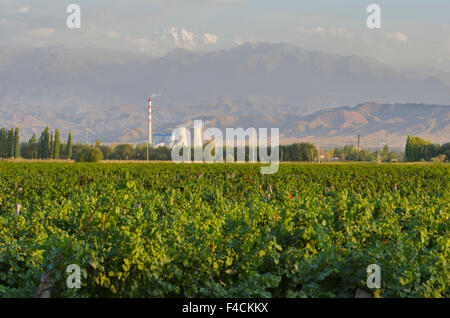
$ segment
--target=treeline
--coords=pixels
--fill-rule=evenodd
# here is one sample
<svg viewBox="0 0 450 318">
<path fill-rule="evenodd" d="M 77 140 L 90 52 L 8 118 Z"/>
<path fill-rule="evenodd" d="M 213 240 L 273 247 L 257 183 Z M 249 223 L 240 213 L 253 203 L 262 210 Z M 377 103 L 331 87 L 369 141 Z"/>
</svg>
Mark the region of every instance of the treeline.
<svg viewBox="0 0 450 318">
<path fill-rule="evenodd" d="M 365 161 L 370 162 L 379 161 L 384 162 L 403 161 L 403 154 L 395 151 L 390 151 L 389 147 L 385 145 L 382 150 L 372 152 L 363 149 L 359 151 L 352 145 L 348 145 L 341 148 L 337 148 L 327 151 L 323 150 L 319 153 L 325 162 L 331 158 L 339 158 L 340 161 Z M 147 148 L 145 143 L 139 144 L 135 147 L 130 144 L 120 144 L 113 147 L 109 146 L 101 145 L 98 142 L 94 148 L 98 148 L 102 153 L 103 158 L 109 160 L 146 160 L 147 156 Z M 314 162 L 318 161 L 319 151 L 317 147 L 310 143 L 297 143 L 289 145 L 279 145 L 279 160 L 283 162 Z M 149 148 L 149 160 L 153 160 L 168 161 L 172 160 L 171 155 L 171 149 L 167 147 Z M 249 162 L 250 153 L 249 148 L 247 145 L 244 150 L 245 152 L 245 161 Z M 234 160 L 238 159 L 238 153 L 241 149 L 234 147 Z M 226 161 L 227 152 L 225 146 L 223 149 L 223 160 Z M 194 160 L 194 149 L 192 146 L 191 151 L 191 160 Z M 257 156 L 257 160 L 260 161 L 259 154 L 259 149 L 257 146 L 256 150 Z M 86 147 L 83 145 L 76 145 L 76 149 Z M 270 155 L 270 146 L 267 153 Z"/>
<path fill-rule="evenodd" d="M 0 130 L 0 158 L 18 158 L 20 155 L 20 144 L 19 127 L 11 128 L 12 129 L 2 128 Z"/>
<path fill-rule="evenodd" d="M 46 127 L 37 140 L 35 133 L 28 142 L 21 143 L 20 148 L 20 157 L 27 159 L 71 159 L 73 146 L 71 132 L 69 132 L 67 142 L 61 142 L 60 132 L 57 128 L 55 131 L 50 131 L 49 127 Z"/>
<path fill-rule="evenodd" d="M 113 146 L 101 145 L 98 139 L 95 145 L 80 144 L 73 144 L 71 131 L 66 140 L 61 140 L 60 132 L 57 128 L 53 131 L 47 126 L 37 139 L 34 133 L 29 141 L 20 143 L 19 127 L 14 128 L 0 128 L 0 158 L 51 159 L 73 159 L 77 161 L 88 161 L 93 162 L 101 160 L 147 160 L 147 145 L 144 143 L 134 146 L 130 144 L 121 144 Z M 319 153 L 317 148 L 312 143 L 297 143 L 290 145 L 279 145 L 279 160 L 286 162 L 309 162 L 318 161 L 319 155 L 325 161 L 337 158 L 341 161 L 376 161 L 380 162 L 405 161 L 409 162 L 426 161 L 441 162 L 450 161 L 450 142 L 442 145 L 432 143 L 418 137 L 408 136 L 404 154 L 390 151 L 386 144 L 383 149 L 372 152 L 363 149 L 359 150 L 352 145 L 348 145 Z M 172 160 L 171 151 L 169 147 L 162 146 L 148 149 L 148 160 L 168 161 Z M 238 154 L 242 149 L 234 147 L 234 161 L 238 160 Z M 245 161 L 249 161 L 250 153 L 248 145 L 245 149 Z M 227 161 L 227 152 L 225 146 L 223 152 L 223 161 Z M 191 159 L 194 160 L 194 148 L 191 148 Z M 258 147 L 257 149 L 257 160 L 260 161 Z M 270 156 L 270 146 L 268 150 Z"/>
<path fill-rule="evenodd" d="M 340 148 L 335 148 L 330 151 L 330 158 L 339 158 L 340 161 L 350 161 L 373 162 L 384 162 L 403 161 L 403 154 L 394 151 L 390 151 L 388 145 L 384 145 L 382 150 L 372 151 L 374 152 L 364 149 L 358 150 L 355 146 L 351 145 L 347 145 Z"/>
<path fill-rule="evenodd" d="M 139 144 L 135 147 L 130 144 L 120 144 L 113 147 L 102 145 L 98 141 L 94 148 L 98 148 L 102 153 L 103 158 L 109 160 L 147 160 L 147 147 L 145 143 Z M 318 155 L 317 149 L 313 144 L 307 143 L 299 143 L 291 145 L 279 147 L 279 157 L 280 161 L 312 161 L 316 159 Z M 161 146 L 156 148 L 149 148 L 149 160 L 167 161 L 172 160 L 171 155 L 171 149 L 165 146 Z M 234 148 L 234 159 L 237 160 L 238 156 L 238 152 L 243 150 L 245 153 L 245 161 L 249 161 L 250 155 L 250 150 L 248 146 L 244 149 Z M 223 160 L 226 161 L 227 152 L 225 146 L 223 149 Z M 191 159 L 194 160 L 194 154 L 195 150 L 191 146 Z M 256 148 L 257 159 L 259 162 L 259 148 Z M 270 155 L 270 146 L 267 153 Z M 80 145 L 80 149 L 84 146 Z"/>
<path fill-rule="evenodd" d="M 392 151 L 385 145 L 381 150 L 371 151 L 364 149 L 358 150 L 354 145 L 348 145 L 327 151 L 322 150 L 320 153 L 323 161 L 331 160 L 331 158 L 337 158 L 342 161 L 379 162 L 426 161 L 443 162 L 450 159 L 450 142 L 443 145 L 434 144 L 417 137 L 408 137 L 405 153 Z M 83 144 L 77 144 L 73 146 L 73 154 L 72 158 L 78 161 L 96 161 L 104 159 L 109 160 L 147 160 L 147 147 L 145 143 L 134 146 L 130 144 L 121 144 L 113 146 L 101 145 L 98 139 L 96 144 L 90 146 Z M 309 162 L 318 161 L 319 153 L 317 148 L 312 143 L 297 143 L 290 145 L 279 145 L 279 159 L 283 162 Z M 171 161 L 171 149 L 164 146 L 154 148 L 149 148 L 149 160 Z M 249 146 L 245 147 L 245 161 L 249 161 Z M 234 159 L 237 160 L 239 148 L 234 147 Z M 64 158 L 64 145 L 62 145 L 60 158 Z M 223 160 L 226 161 L 226 146 L 223 151 Z M 191 159 L 194 160 L 194 148 L 191 148 Z M 257 149 L 258 161 L 260 160 L 259 155 L 259 149 Z M 95 149 L 99 150 L 95 154 Z"/>
<path fill-rule="evenodd" d="M 139 144 L 134 147 L 130 144 L 120 144 L 113 147 L 101 145 L 99 148 L 102 152 L 104 159 L 111 160 L 147 160 L 147 146 L 144 142 L 143 144 Z M 155 161 L 156 160 L 163 161 L 167 161 L 171 160 L 171 149 L 165 146 L 155 147 L 149 147 L 149 160 Z"/>
<path fill-rule="evenodd" d="M 408 136 L 406 145 L 405 152 L 406 161 L 411 162 L 425 161 L 442 162 L 450 160 L 450 143 L 442 144 L 444 145 L 434 144 L 418 137 Z"/>
<path fill-rule="evenodd" d="M 73 159 L 77 161 L 96 161 L 104 159 L 107 160 L 147 160 L 147 145 L 144 143 L 134 146 L 130 144 L 120 144 L 113 146 L 101 145 L 98 139 L 95 145 L 77 144 L 73 146 Z M 279 159 L 282 161 L 312 161 L 317 159 L 318 153 L 317 149 L 313 144 L 307 143 L 300 143 L 287 146 L 279 146 Z M 150 147 L 148 150 L 148 158 L 152 161 L 172 161 L 171 151 L 170 147 L 163 146 L 158 147 Z M 234 160 L 238 159 L 238 152 L 244 151 L 245 155 L 245 161 L 249 162 L 250 152 L 249 146 L 243 149 L 236 147 L 234 149 Z M 223 160 L 225 163 L 227 154 L 226 147 L 223 147 Z M 191 159 L 193 162 L 195 149 L 191 146 Z M 256 148 L 257 159 L 259 162 L 259 148 Z M 271 155 L 269 147 L 267 155 Z"/>
<path fill-rule="evenodd" d="M 135 147 L 130 144 L 120 144 L 113 146 L 101 145 L 98 139 L 95 145 L 77 144 L 73 145 L 73 154 L 72 159 L 78 162 L 96 162 L 102 160 L 146 160 L 147 156 L 147 149 L 146 144 L 140 144 Z M 167 161 L 171 160 L 171 149 L 167 147 L 160 147 L 156 148 L 149 148 L 149 160 L 154 160 Z"/>
</svg>

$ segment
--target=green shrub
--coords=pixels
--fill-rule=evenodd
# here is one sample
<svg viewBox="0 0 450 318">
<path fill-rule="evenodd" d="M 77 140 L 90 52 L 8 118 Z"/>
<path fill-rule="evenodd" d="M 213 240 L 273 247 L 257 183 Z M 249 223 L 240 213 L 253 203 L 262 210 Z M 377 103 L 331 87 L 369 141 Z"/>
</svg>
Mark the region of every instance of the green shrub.
<svg viewBox="0 0 450 318">
<path fill-rule="evenodd" d="M 74 158 L 76 162 L 98 162 L 102 160 L 103 160 L 103 154 L 101 150 L 97 148 L 94 148 L 86 146 L 86 147 L 76 154 Z"/>
</svg>

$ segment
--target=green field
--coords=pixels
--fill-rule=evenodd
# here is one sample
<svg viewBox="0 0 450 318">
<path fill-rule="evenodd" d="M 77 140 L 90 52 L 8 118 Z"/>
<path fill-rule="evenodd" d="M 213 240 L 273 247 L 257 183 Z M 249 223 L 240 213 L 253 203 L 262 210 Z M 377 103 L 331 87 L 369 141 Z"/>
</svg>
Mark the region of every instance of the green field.
<svg viewBox="0 0 450 318">
<path fill-rule="evenodd" d="M 377 297 L 450 297 L 450 165 L 409 165 L 345 164 L 333 165 L 283 164 L 276 175 L 260 175 L 258 165 L 242 164 L 133 164 L 8 163 L 0 161 L 0 297 L 35 297 L 43 272 L 52 276 L 51 297 L 354 297 L 357 289 L 365 290 Z M 81 269 L 81 289 L 69 289 L 66 285 L 66 266 L 77 263 Z M 381 269 L 381 289 L 369 289 L 366 284 L 368 264 L 378 264 Z M 19 216 L 15 212 L 15 204 L 21 204 Z"/>
</svg>

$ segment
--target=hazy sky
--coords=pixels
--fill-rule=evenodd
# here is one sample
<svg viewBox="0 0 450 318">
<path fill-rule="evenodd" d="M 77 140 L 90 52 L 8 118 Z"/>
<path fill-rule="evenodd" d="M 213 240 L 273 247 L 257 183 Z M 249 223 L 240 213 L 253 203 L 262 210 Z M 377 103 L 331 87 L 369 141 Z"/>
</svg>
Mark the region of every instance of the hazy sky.
<svg viewBox="0 0 450 318">
<path fill-rule="evenodd" d="M 450 0 L 384 0 L 372 1 L 350 0 L 341 1 L 331 0 L 302 1 L 298 0 L 100 0 L 0 0 L 0 44 L 14 46 L 48 46 L 61 45 L 80 48 L 103 48 L 139 52 L 150 55 L 161 55 L 176 47 L 207 50 L 232 47 L 248 41 L 288 42 L 304 48 L 348 55 L 357 54 L 375 57 L 382 61 L 397 64 L 409 64 L 450 65 Z M 382 28 L 378 30 L 368 29 L 366 25 L 366 7 L 372 3 L 380 4 L 382 11 Z M 66 6 L 72 3 L 81 5 L 82 27 L 78 30 L 71 30 L 66 27 Z"/>
</svg>

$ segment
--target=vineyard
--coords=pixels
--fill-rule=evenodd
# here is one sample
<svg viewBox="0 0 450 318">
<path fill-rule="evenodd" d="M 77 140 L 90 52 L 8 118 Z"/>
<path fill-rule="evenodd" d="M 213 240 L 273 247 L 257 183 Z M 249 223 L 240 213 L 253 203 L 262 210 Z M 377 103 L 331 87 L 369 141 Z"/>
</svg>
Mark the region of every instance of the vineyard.
<svg viewBox="0 0 450 318">
<path fill-rule="evenodd" d="M 365 290 L 375 297 L 450 297 L 450 166 L 446 164 L 339 164 L 335 165 L 281 164 L 278 174 L 261 176 L 259 165 L 243 164 L 179 164 L 165 163 L 143 164 L 22 163 L 0 162 L 0 297 L 35 297 L 43 277 L 49 277 L 51 297 L 354 297 L 357 289 Z M 371 289 L 366 286 L 368 264 L 378 264 L 381 269 L 381 289 Z M 69 289 L 66 284 L 66 269 L 72 263 L 81 268 L 81 288 Z"/>
</svg>

